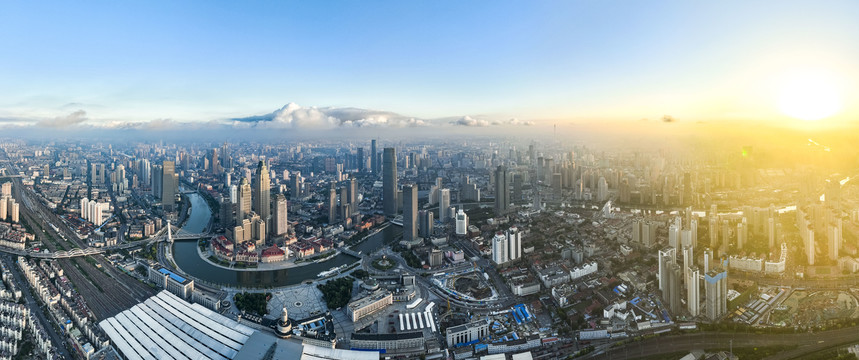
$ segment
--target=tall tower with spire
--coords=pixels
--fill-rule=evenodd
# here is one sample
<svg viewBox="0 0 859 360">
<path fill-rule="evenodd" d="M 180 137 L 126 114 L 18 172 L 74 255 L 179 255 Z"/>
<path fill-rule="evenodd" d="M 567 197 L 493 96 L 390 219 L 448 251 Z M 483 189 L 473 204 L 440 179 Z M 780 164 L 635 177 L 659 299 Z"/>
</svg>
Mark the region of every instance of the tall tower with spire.
<svg viewBox="0 0 859 360">
<path fill-rule="evenodd" d="M 266 224 L 270 223 L 271 217 L 270 185 L 269 172 L 264 161 L 260 161 L 257 168 L 255 176 L 256 181 L 253 187 L 253 209 Z"/>
</svg>

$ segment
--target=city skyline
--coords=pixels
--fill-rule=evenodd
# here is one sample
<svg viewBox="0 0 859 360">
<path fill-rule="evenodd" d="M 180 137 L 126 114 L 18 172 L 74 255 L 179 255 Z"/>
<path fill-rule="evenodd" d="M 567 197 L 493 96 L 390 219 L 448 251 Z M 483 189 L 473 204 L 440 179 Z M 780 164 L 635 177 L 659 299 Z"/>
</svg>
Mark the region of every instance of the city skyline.
<svg viewBox="0 0 859 360">
<path fill-rule="evenodd" d="M 753 4 L 687 4 L 676 2 L 645 4 L 535 3 L 531 4 L 442 2 L 414 6 L 394 3 L 352 4 L 321 8 L 322 4 L 282 3 L 253 6 L 150 3 L 124 7 L 55 5 L 46 12 L 24 3 L 5 4 L 0 20 L 4 32 L 17 34 L 0 40 L 0 46 L 17 55 L 0 59 L 0 73 L 6 80 L 0 88 L 0 126 L 50 128 L 92 127 L 158 129 L 175 127 L 185 123 L 308 130 L 363 126 L 372 127 L 534 125 L 648 121 L 654 122 L 749 121 L 791 126 L 801 119 L 824 118 L 825 122 L 845 124 L 856 114 L 855 64 L 859 58 L 859 33 L 850 26 L 855 2 Z"/>
</svg>

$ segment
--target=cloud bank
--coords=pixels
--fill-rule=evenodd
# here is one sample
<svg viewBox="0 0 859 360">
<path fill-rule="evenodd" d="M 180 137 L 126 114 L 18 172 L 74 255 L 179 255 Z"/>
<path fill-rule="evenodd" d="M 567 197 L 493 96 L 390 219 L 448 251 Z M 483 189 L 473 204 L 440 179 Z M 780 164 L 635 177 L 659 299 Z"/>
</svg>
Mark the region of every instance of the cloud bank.
<svg viewBox="0 0 859 360">
<path fill-rule="evenodd" d="M 77 110 L 67 115 L 63 116 L 56 117 L 52 119 L 44 119 L 36 122 L 36 126 L 48 128 L 63 128 L 84 123 L 87 119 L 85 110 Z"/>
<path fill-rule="evenodd" d="M 376 128 L 397 128 L 402 129 L 428 127 L 437 128 L 451 127 L 528 126 L 535 124 L 531 121 L 523 121 L 516 118 L 498 120 L 485 116 L 465 116 L 424 119 L 386 111 L 347 107 L 306 107 L 291 102 L 282 107 L 266 114 L 241 117 L 213 119 L 202 121 L 179 121 L 168 118 L 163 118 L 146 121 L 132 121 L 92 118 L 85 110 L 78 110 L 68 114 L 52 118 L 17 116 L 0 116 L 0 127 L 8 128 L 81 129 L 136 130 L 165 131 L 170 130 L 251 130 L 255 129 L 290 130 L 314 130 Z"/>
</svg>

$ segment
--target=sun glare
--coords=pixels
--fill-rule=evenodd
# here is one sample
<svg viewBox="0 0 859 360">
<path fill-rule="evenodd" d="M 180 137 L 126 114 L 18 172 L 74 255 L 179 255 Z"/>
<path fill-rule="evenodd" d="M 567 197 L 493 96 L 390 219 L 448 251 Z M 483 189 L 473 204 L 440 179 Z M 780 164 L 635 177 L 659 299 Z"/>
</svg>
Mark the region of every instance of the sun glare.
<svg viewBox="0 0 859 360">
<path fill-rule="evenodd" d="M 817 121 L 837 114 L 842 109 L 841 95 L 835 79 L 828 74 L 821 72 L 798 72 L 787 75 L 781 87 L 778 99 L 780 111 L 786 115 L 795 118 L 808 121 Z"/>
</svg>

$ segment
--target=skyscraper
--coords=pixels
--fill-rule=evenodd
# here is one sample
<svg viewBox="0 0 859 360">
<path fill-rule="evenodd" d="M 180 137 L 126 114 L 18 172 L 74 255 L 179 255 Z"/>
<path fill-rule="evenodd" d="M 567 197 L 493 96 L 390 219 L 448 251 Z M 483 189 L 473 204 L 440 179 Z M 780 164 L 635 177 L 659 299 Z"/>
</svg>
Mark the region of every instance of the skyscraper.
<svg viewBox="0 0 859 360">
<path fill-rule="evenodd" d="M 349 200 L 348 202 L 353 205 L 353 210 L 358 208 L 357 207 L 357 203 L 358 187 L 357 181 L 355 178 L 351 178 L 348 183 L 348 194 Z"/>
<path fill-rule="evenodd" d="M 705 282 L 706 314 L 709 319 L 716 321 L 726 314 L 727 310 L 727 270 L 711 270 L 705 274 Z"/>
<path fill-rule="evenodd" d="M 378 174 L 380 170 L 379 168 L 378 157 L 377 148 L 375 139 L 374 139 L 372 140 L 371 141 L 371 148 L 370 152 L 371 160 L 371 169 L 374 174 Z"/>
<path fill-rule="evenodd" d="M 468 222 L 468 217 L 466 213 L 460 208 L 456 215 L 455 234 L 461 236 L 467 234 Z"/>
<path fill-rule="evenodd" d="M 426 210 L 420 210 L 419 213 L 419 235 L 422 237 L 427 238 L 431 236 L 433 231 L 433 227 L 434 217 L 433 212 Z"/>
<path fill-rule="evenodd" d="M 356 167 L 359 173 L 360 172 L 364 172 L 365 164 L 364 149 L 363 147 L 359 147 L 358 149 L 357 147 L 356 161 L 357 165 Z"/>
<path fill-rule="evenodd" d="M 259 161 L 256 173 L 256 182 L 253 188 L 253 210 L 259 215 L 261 219 L 267 223 L 270 223 L 271 219 L 270 183 L 269 172 L 264 161 Z"/>
<path fill-rule="evenodd" d="M 686 285 L 687 287 L 687 307 L 692 317 L 698 316 L 700 313 L 700 270 L 697 266 L 688 270 L 689 274 Z"/>
<path fill-rule="evenodd" d="M 450 190 L 445 188 L 439 190 L 439 217 L 440 221 L 445 222 L 454 214 L 449 214 L 450 200 Z"/>
<path fill-rule="evenodd" d="M 235 224 L 242 224 L 242 222 L 248 215 L 251 211 L 252 202 L 252 191 L 251 186 L 246 177 L 243 177 L 238 188 L 238 204 L 236 212 L 236 219 Z"/>
<path fill-rule="evenodd" d="M 507 236 L 502 232 L 497 232 L 492 241 L 492 257 L 493 261 L 497 264 L 502 264 L 507 262 L 507 249 L 508 251 Z"/>
<path fill-rule="evenodd" d="M 336 216 L 337 210 L 337 199 L 336 201 L 337 195 L 336 189 L 334 183 L 331 183 L 330 185 L 328 197 L 328 223 L 333 224 L 336 220 L 337 214 Z"/>
<path fill-rule="evenodd" d="M 230 172 L 232 167 L 229 151 L 228 143 L 224 142 L 222 146 L 220 155 L 221 157 L 221 165 L 224 169 L 226 172 Z"/>
<path fill-rule="evenodd" d="M 393 217 L 397 215 L 398 211 L 397 207 L 397 177 L 396 152 L 395 148 L 384 148 L 383 165 L 383 206 L 385 215 Z"/>
<path fill-rule="evenodd" d="M 418 223 L 417 219 L 418 211 L 418 189 L 416 185 L 408 184 L 403 186 L 403 240 L 408 242 L 418 238 Z"/>
<path fill-rule="evenodd" d="M 495 212 L 496 216 L 504 215 L 507 212 L 509 204 L 509 191 L 507 181 L 507 168 L 503 165 L 498 167 L 495 173 Z"/>
<path fill-rule="evenodd" d="M 177 176 L 175 173 L 175 162 L 165 160 L 162 164 L 162 206 L 165 211 L 173 211 L 175 206 L 175 194 L 177 191 Z"/>
<path fill-rule="evenodd" d="M 507 253 L 507 257 L 508 261 L 513 261 L 519 259 L 521 256 L 521 233 L 517 227 L 512 227 L 506 231 L 508 249 Z"/>
<path fill-rule="evenodd" d="M 276 194 L 274 202 L 274 212 L 273 216 L 274 222 L 274 226 L 271 226 L 273 235 L 276 236 L 280 236 L 287 233 L 288 229 L 288 218 L 287 216 L 288 206 L 286 197 L 282 194 Z"/>
</svg>

